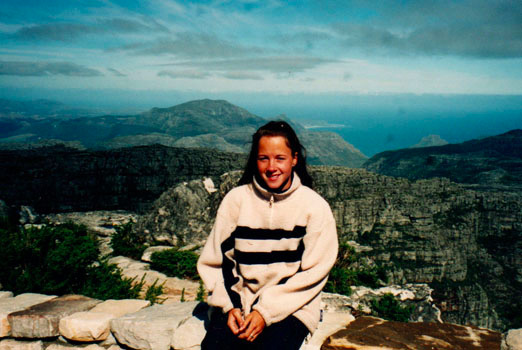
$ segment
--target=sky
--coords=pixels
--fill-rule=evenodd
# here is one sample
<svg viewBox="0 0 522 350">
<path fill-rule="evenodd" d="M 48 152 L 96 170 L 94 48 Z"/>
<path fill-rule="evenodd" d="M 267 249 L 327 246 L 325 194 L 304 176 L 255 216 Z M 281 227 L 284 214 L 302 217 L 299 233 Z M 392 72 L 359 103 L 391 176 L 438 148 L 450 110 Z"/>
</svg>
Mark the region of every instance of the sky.
<svg viewBox="0 0 522 350">
<path fill-rule="evenodd" d="M 411 96 L 522 96 L 522 0 L 439 0 L 352 1 L 328 0 L 317 1 L 241 0 L 237 1 L 115 0 L 1 0 L 0 8 L 0 97 L 20 99 L 48 98 L 75 104 L 87 103 L 92 106 L 146 109 L 153 107 L 166 107 L 195 98 L 225 99 L 260 113 L 285 113 L 288 106 L 328 106 L 356 101 L 363 104 L 382 103 L 382 97 L 366 102 L 368 97 Z"/>
<path fill-rule="evenodd" d="M 522 94 L 522 2 L 518 0 L 418 1 L 308 1 L 248 0 L 232 1 L 118 0 L 86 1 L 64 0 L 3 0 L 0 4 L 0 78 L 2 87 L 11 88 L 104 89 L 228 93 L 319 94 L 326 93 L 377 94 L 386 93 L 443 94 Z"/>
</svg>

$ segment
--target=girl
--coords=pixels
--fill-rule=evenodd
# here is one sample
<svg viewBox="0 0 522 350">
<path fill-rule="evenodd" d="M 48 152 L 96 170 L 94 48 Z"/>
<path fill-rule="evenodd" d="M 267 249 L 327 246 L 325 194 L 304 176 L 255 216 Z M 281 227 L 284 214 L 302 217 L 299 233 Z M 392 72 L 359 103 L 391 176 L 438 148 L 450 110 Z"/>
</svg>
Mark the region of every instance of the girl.
<svg viewBox="0 0 522 350">
<path fill-rule="evenodd" d="M 287 122 L 272 121 L 260 128 L 253 136 L 252 146 L 244 173 L 237 187 L 230 191 L 223 200 L 218 210 L 216 220 L 198 262 L 198 271 L 209 292 L 208 303 L 214 307 L 206 336 L 202 343 L 202 350 L 244 349 L 283 350 L 298 350 L 305 337 L 317 327 L 320 317 L 320 293 L 326 282 L 328 274 L 336 259 L 338 246 L 335 221 L 327 202 L 311 189 L 312 180 L 306 169 L 306 161 L 302 147 L 294 131 Z"/>
</svg>

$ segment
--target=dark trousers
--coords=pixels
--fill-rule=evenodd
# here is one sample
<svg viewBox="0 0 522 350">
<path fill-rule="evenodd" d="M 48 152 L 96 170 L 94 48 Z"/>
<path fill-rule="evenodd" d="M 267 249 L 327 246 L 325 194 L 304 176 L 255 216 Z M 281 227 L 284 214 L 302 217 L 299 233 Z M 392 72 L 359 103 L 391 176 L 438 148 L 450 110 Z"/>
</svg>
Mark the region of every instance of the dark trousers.
<svg viewBox="0 0 522 350">
<path fill-rule="evenodd" d="M 213 312 L 207 331 L 206 335 L 201 345 L 201 350 L 299 350 L 303 342 L 309 331 L 303 323 L 293 316 L 290 316 L 279 322 L 271 325 L 265 328 L 255 341 L 251 342 L 241 339 L 234 335 L 227 325 L 228 314 L 223 314 L 219 309 L 217 312 Z"/>
</svg>

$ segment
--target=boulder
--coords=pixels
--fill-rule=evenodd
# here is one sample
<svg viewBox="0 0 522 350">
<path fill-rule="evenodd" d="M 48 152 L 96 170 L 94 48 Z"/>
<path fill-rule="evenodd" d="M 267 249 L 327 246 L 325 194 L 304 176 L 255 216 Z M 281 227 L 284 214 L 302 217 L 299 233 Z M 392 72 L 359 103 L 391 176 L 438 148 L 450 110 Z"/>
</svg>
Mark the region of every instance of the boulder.
<svg viewBox="0 0 522 350">
<path fill-rule="evenodd" d="M 112 211 L 100 210 L 101 211 L 70 212 L 46 215 L 45 217 L 51 224 L 61 224 L 69 222 L 73 222 L 84 225 L 91 231 L 96 233 L 97 235 L 109 237 L 115 233 L 115 227 L 131 222 L 136 222 L 137 218 L 137 214 L 129 211 L 117 210 Z"/>
<path fill-rule="evenodd" d="M 152 262 L 151 257 L 154 252 L 158 252 L 175 248 L 172 246 L 154 246 L 147 248 L 144 252 L 141 258 L 141 260 L 147 262 Z"/>
<path fill-rule="evenodd" d="M 13 297 L 13 293 L 9 291 L 0 291 L 0 299 L 5 298 L 9 298 Z"/>
<path fill-rule="evenodd" d="M 20 224 L 24 225 L 25 224 L 35 224 L 39 223 L 40 219 L 40 216 L 36 213 L 32 207 L 21 205 L 20 208 L 19 214 L 20 218 L 19 220 Z"/>
<path fill-rule="evenodd" d="M 522 329 L 512 329 L 503 335 L 501 350 L 522 350 Z"/>
<path fill-rule="evenodd" d="M 321 349 L 321 346 L 329 336 L 344 328 L 351 322 L 356 319 L 348 312 L 324 312 L 322 321 L 319 324 L 317 329 L 310 338 L 302 345 L 301 350 L 317 350 Z"/>
<path fill-rule="evenodd" d="M 94 299 L 79 295 L 66 295 L 32 306 L 25 310 L 12 313 L 8 315 L 8 320 L 11 326 L 11 333 L 14 338 L 46 338 L 59 336 L 59 323 L 60 319 L 77 312 L 86 311 L 92 308 L 101 301 Z"/>
<path fill-rule="evenodd" d="M 197 316 L 193 316 L 181 323 L 179 327 L 175 331 L 172 337 L 171 344 L 172 349 L 194 349 L 199 347 L 204 338 L 206 333 L 205 324 L 205 319 L 208 319 L 206 315 L 201 314 Z"/>
<path fill-rule="evenodd" d="M 5 339 L 0 341 L 0 350 L 42 350 L 44 349 L 42 341 L 38 340 L 39 341 L 22 341 L 11 339 Z"/>
<path fill-rule="evenodd" d="M 405 349 L 428 350 L 438 349 L 459 350 L 492 350 L 500 348 L 501 337 L 499 333 L 493 331 L 472 326 L 463 326 L 450 324 L 432 323 L 407 323 L 383 320 L 378 318 L 364 316 L 358 318 L 343 329 L 329 337 L 322 346 L 320 350 L 366 350 L 373 349 L 400 350 Z"/>
<path fill-rule="evenodd" d="M 59 323 L 59 331 L 61 335 L 69 340 L 83 342 L 106 340 L 110 333 L 110 320 L 115 317 L 106 313 L 79 312 L 61 319 Z"/>
<path fill-rule="evenodd" d="M 121 350 L 123 349 L 119 346 L 115 344 L 116 345 L 112 345 L 106 350 Z"/>
<path fill-rule="evenodd" d="M 0 298 L 0 338 L 8 336 L 11 334 L 11 325 L 9 324 L 8 317 L 9 314 L 14 312 L 23 310 L 29 307 L 55 298 L 55 296 L 50 296 L 41 294 L 29 293 L 25 293 L 14 297 Z M 4 293 L 10 293 L 9 291 Z"/>
<path fill-rule="evenodd" d="M 111 320 L 111 330 L 113 334 L 119 342 L 134 349 L 147 350 L 169 350 L 171 346 L 174 333 L 180 324 L 190 319 L 199 302 L 187 302 L 168 305 L 154 305 L 134 313 Z"/>
<path fill-rule="evenodd" d="M 99 343 L 99 345 L 106 347 L 110 347 L 117 344 L 116 338 L 110 333 L 108 337 L 106 339 Z"/>
<path fill-rule="evenodd" d="M 124 299 L 120 300 L 107 300 L 95 306 L 90 312 L 95 313 L 97 312 L 106 313 L 113 315 L 116 317 L 120 317 L 126 314 L 136 312 L 150 305 L 150 301 L 146 300 L 130 299 Z"/>
<path fill-rule="evenodd" d="M 96 344 L 92 344 L 85 347 L 81 346 L 68 345 L 58 344 L 51 344 L 45 349 L 48 350 L 98 350 L 106 350 L 105 348 L 100 346 Z"/>
<path fill-rule="evenodd" d="M 124 315 L 128 313 L 132 313 L 142 309 L 150 305 L 150 302 L 145 300 L 108 300 L 97 305 L 89 311 L 76 313 L 62 318 L 59 323 L 59 330 L 61 335 L 70 340 L 75 341 L 95 341 L 106 340 L 110 334 L 110 320 Z"/>
</svg>

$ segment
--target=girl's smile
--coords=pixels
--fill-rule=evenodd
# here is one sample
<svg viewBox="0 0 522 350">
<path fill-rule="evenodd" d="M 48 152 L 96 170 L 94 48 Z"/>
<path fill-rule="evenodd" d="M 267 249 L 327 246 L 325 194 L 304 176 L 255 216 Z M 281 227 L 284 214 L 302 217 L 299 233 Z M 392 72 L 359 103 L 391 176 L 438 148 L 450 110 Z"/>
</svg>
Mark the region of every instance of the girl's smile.
<svg viewBox="0 0 522 350">
<path fill-rule="evenodd" d="M 293 168 L 297 163 L 297 153 L 292 154 L 291 150 L 287 144 L 286 138 L 282 136 L 262 136 L 259 141 L 257 161 L 258 174 L 270 189 L 274 189 L 287 190 L 291 185 L 290 178 L 292 174 Z"/>
</svg>

